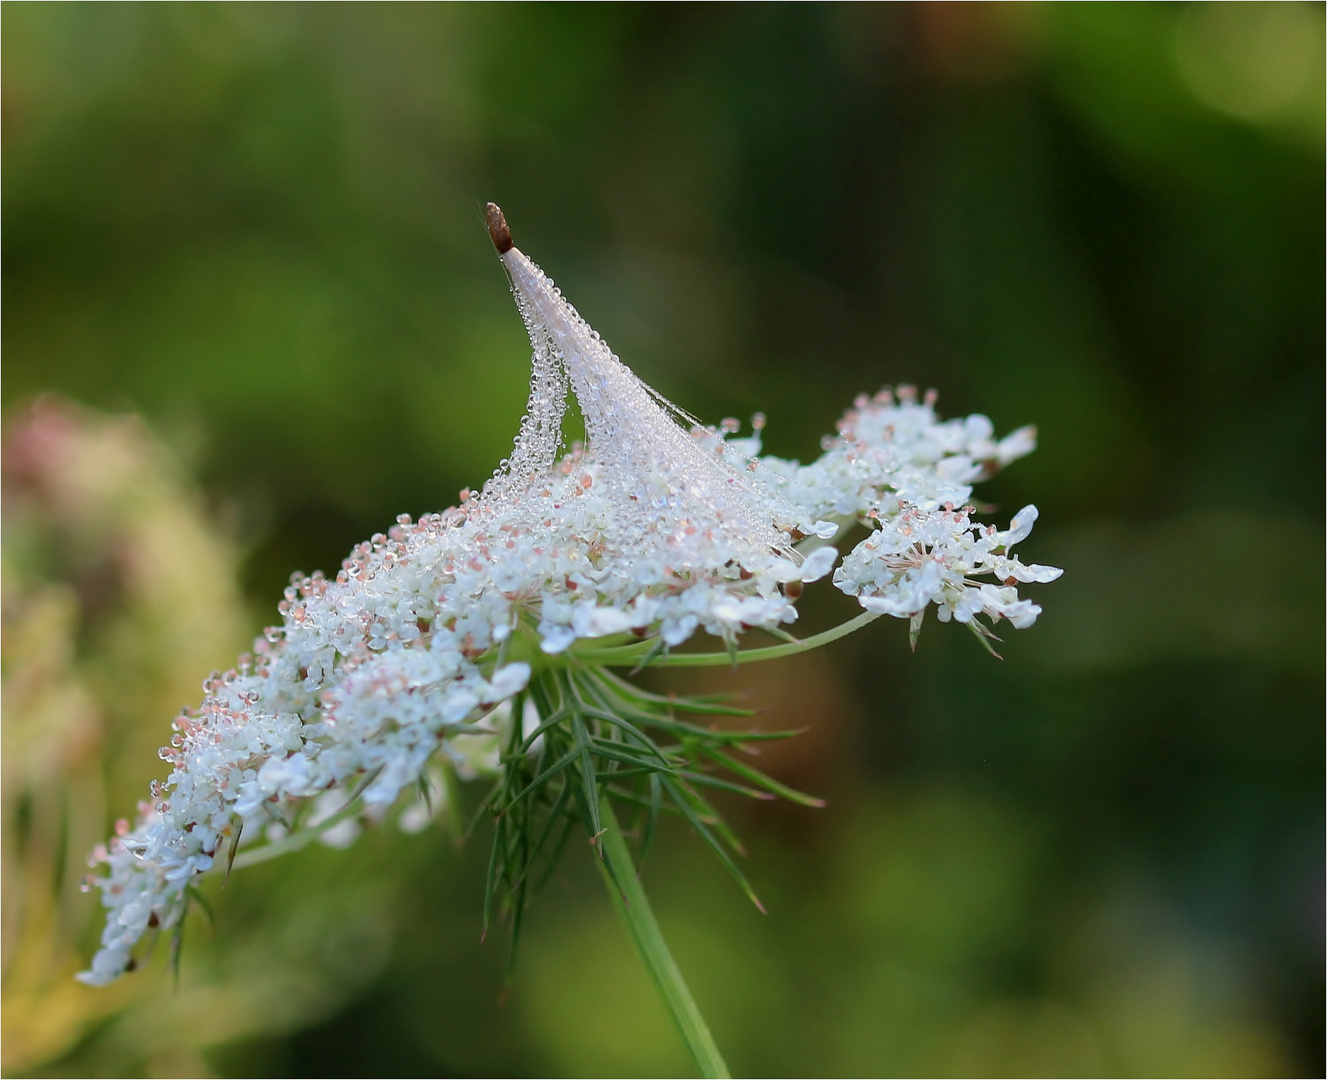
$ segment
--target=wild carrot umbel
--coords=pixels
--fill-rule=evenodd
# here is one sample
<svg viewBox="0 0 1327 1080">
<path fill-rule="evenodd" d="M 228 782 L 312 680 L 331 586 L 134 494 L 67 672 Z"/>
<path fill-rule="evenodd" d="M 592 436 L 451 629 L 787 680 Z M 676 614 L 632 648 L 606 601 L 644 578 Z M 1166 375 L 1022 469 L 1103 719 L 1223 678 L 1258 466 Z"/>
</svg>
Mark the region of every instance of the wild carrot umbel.
<svg viewBox="0 0 1327 1080">
<path fill-rule="evenodd" d="M 501 906 L 518 929 L 527 898 L 556 862 L 568 836 L 582 829 L 601 852 L 609 882 L 636 895 L 627 920 L 704 1072 L 722 1068 L 653 925 L 615 825 L 617 807 L 644 849 L 665 811 L 681 816 L 752 894 L 732 857 L 736 842 L 705 793 L 715 789 L 816 803 L 757 771 L 739 751 L 750 740 L 776 736 L 719 730 L 701 720 L 727 710 L 717 703 L 651 695 L 617 672 L 649 665 L 744 662 L 811 648 L 885 613 L 909 621 L 914 644 L 926 610 L 967 625 L 988 648 L 994 622 L 1029 627 L 1041 609 L 1017 593 L 1019 583 L 1052 581 L 1059 570 L 1021 563 L 1009 550 L 1029 533 L 1037 511 L 1027 506 L 1004 531 L 972 520 L 971 486 L 1035 447 L 1031 427 L 996 441 L 987 417 L 940 421 L 933 396 L 902 387 L 858 399 L 810 465 L 761 455 L 762 416 L 742 438 L 736 420 L 704 427 L 636 378 L 513 242 L 502 212 L 490 203 L 487 222 L 533 346 L 531 389 L 512 452 L 478 493 L 463 492 L 458 506 L 416 521 L 407 516 L 353 550 L 334 577 L 295 575 L 279 607 L 281 618 L 231 670 L 207 677 L 201 707 L 181 712 L 163 756 L 173 772 L 95 857 L 109 872 L 92 880 L 109 914 L 101 948 L 82 980 L 107 984 L 129 968 L 145 934 L 180 927 L 197 875 L 274 857 L 369 811 L 415 814 L 431 768 L 496 780 L 483 806 L 495 824 L 484 922 Z M 800 643 L 787 633 L 803 586 L 831 575 L 835 586 L 858 599 L 866 613 L 837 630 Z M 566 446 L 562 428 L 571 391 L 585 421 L 585 442 Z M 722 644 L 716 653 L 671 652 L 701 630 Z M 860 524 L 868 532 L 842 561 L 831 543 Z M 742 650 L 741 638 L 752 629 L 775 635 L 786 644 Z"/>
</svg>

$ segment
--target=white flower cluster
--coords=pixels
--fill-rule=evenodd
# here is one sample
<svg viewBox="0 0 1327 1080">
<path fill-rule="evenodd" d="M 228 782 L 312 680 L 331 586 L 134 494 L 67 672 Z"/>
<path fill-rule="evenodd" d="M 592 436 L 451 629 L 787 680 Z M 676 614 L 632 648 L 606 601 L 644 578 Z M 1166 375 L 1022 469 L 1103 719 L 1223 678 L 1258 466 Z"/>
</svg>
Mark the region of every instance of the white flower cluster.
<svg viewBox="0 0 1327 1080">
<path fill-rule="evenodd" d="M 296 576 L 279 607 L 284 623 L 267 631 L 234 670 L 208 678 L 202 708 L 182 713 L 163 757 L 174 769 L 132 826 L 121 821 L 110 844 L 93 854 L 110 872 L 93 880 L 109 913 L 101 948 L 82 981 L 107 984 L 133 965 L 132 952 L 146 930 L 178 922 L 189 880 L 226 857 L 234 839 L 258 835 L 305 800 L 361 784 L 366 805 L 384 809 L 417 780 L 439 749 L 460 757 L 453 737 L 483 729 L 482 720 L 527 685 L 540 654 L 557 655 L 581 639 L 627 634 L 677 646 L 701 629 L 731 642 L 745 629 L 791 623 L 800 585 L 831 573 L 838 553 L 826 545 L 801 555 L 793 545 L 828 541 L 849 521 L 879 523 L 835 573 L 835 582 L 870 610 L 911 617 L 931 603 L 963 622 L 982 611 L 1025 627 L 1039 611 L 1007 586 L 974 585 L 971 576 L 992 573 L 1001 581 L 1049 581 L 1059 571 L 1023 566 L 1005 553 L 1036 516 L 1030 507 L 1006 534 L 971 524 L 962 509 L 974 481 L 1033 448 L 1030 429 L 995 444 L 985 417 L 942 423 L 906 391 L 861 401 L 812 466 L 758 457 L 759 436 L 736 440 L 732 421 L 719 430 L 679 424 L 681 414 L 630 373 L 531 261 L 512 245 L 499 215 L 494 235 L 534 348 L 531 395 L 513 452 L 477 497 L 463 491 L 460 507 L 413 522 L 409 517 L 354 550 L 334 579 Z M 560 455 L 567 386 L 575 393 L 586 425 L 586 446 Z"/>
<path fill-rule="evenodd" d="M 1002 531 L 970 522 L 969 509 L 955 510 L 950 502 L 943 508 L 927 511 L 911 505 L 883 521 L 881 526 L 851 552 L 835 572 L 834 583 L 845 592 L 858 597 L 863 608 L 883 614 L 919 618 L 932 603 L 938 607 L 938 619 L 971 623 L 977 614 L 1007 619 L 1016 630 L 1031 626 L 1042 609 L 1028 600 L 1019 598 L 1015 585 L 1020 582 L 1050 582 L 1062 575 L 1060 568 L 1023 564 L 1007 550 L 1028 534 L 1038 512 L 1030 505 L 1015 515 L 1010 530 Z M 992 575 L 1000 585 L 972 579 Z"/>
<path fill-rule="evenodd" d="M 836 569 L 833 582 L 869 611 L 912 619 L 915 631 L 929 606 L 935 604 L 942 623 L 954 619 L 983 631 L 973 619 L 978 614 L 1007 619 L 1016 630 L 1031 626 L 1042 609 L 1017 595 L 1016 583 L 1051 582 L 1063 573 L 1057 568 L 1022 564 L 1008 549 L 1028 535 L 1039 513 L 1033 505 L 1021 509 L 1006 532 L 970 521 L 972 485 L 1035 448 L 1035 430 L 1027 426 L 996 442 L 991 421 L 981 414 L 943 422 L 935 416 L 933 391 L 918 403 L 913 387 L 859 398 L 840 424 L 838 437 L 826 440 L 824 456 L 806 467 L 764 459 L 768 469 L 778 469 L 784 480 L 783 494 L 810 514 L 876 525 Z M 974 579 L 991 576 L 999 585 Z"/>
<path fill-rule="evenodd" d="M 894 515 L 903 504 L 929 511 L 950 503 L 963 506 L 972 495 L 972 485 L 1035 449 L 1035 428 L 1025 427 L 996 442 L 991 421 L 981 414 L 947 421 L 939 420 L 934 410 L 937 395 L 930 390 L 919 403 L 914 387 L 904 387 L 858 398 L 840 422 L 837 436 L 825 439 L 823 456 L 810 466 L 798 467 L 766 458 L 766 464 L 782 473 L 785 497 L 819 516 L 853 519 Z"/>
</svg>

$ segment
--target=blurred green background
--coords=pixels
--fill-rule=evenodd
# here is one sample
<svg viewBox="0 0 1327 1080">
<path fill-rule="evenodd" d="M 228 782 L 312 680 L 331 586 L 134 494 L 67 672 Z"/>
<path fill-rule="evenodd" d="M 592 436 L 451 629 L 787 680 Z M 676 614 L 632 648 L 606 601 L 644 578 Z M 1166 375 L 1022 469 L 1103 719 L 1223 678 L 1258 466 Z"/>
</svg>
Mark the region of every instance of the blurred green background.
<svg viewBox="0 0 1327 1080">
<path fill-rule="evenodd" d="M 194 922 L 175 994 L 162 962 L 104 992 L 72 984 L 100 932 L 95 900 L 76 891 L 86 849 L 143 795 L 173 711 L 269 621 L 290 570 L 328 568 L 399 514 L 443 509 L 505 456 L 524 402 L 529 348 L 481 222 L 484 200 L 500 202 L 521 245 L 646 381 L 703 419 L 769 413 L 768 450 L 809 460 L 854 394 L 905 380 L 940 389 L 943 413 L 986 412 L 1002 432 L 1035 421 L 1041 449 L 981 491 L 999 520 L 1029 501 L 1043 512 L 1024 557 L 1065 567 L 1034 630 L 1007 636 L 1001 663 L 956 629 L 929 625 L 914 656 L 894 619 L 793 663 L 656 683 L 739 691 L 774 725 L 811 728 L 766 760 L 776 775 L 831 799 L 829 809 L 732 805 L 765 918 L 680 827 L 651 855 L 644 878 L 686 974 L 736 1073 L 772 1075 L 1320 1075 L 1323 1067 L 1323 7 L 1319 5 L 267 5 L 3 4 L 5 541 L 5 1074 L 13 1076 L 669 1075 L 690 1068 L 581 850 L 532 910 L 514 985 L 502 1001 L 506 939 L 478 943 L 486 834 L 460 850 L 446 827 L 408 836 L 386 826 L 344 853 L 319 848 L 245 872 L 213 896 L 217 928 Z M 829 625 L 852 606 L 819 588 L 803 601 L 806 626 Z"/>
</svg>

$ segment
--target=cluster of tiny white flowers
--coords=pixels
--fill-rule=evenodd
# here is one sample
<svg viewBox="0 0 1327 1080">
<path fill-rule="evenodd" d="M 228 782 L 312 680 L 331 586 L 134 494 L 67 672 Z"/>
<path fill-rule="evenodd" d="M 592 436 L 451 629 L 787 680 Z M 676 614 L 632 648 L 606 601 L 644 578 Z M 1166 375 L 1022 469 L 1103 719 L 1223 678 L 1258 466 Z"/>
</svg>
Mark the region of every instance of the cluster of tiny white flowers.
<svg viewBox="0 0 1327 1080">
<path fill-rule="evenodd" d="M 918 402 L 915 388 L 902 387 L 859 398 L 841 422 L 838 436 L 826 439 L 822 458 L 807 466 L 765 458 L 765 465 L 782 477 L 781 493 L 813 515 L 870 525 L 873 531 L 834 570 L 834 584 L 844 592 L 857 597 L 865 610 L 918 621 L 932 603 L 938 608 L 938 618 L 971 624 L 977 614 L 1007 619 L 1016 630 L 1031 626 L 1042 609 L 1017 595 L 1016 583 L 1052 582 L 1063 572 L 1057 568 L 1022 564 L 1008 549 L 1028 535 L 1039 513 L 1033 505 L 1022 509 L 1005 532 L 970 520 L 972 485 L 1035 449 L 1035 429 L 1026 426 L 997 441 L 990 419 L 979 414 L 943 422 L 936 416 L 934 391 Z M 990 576 L 1000 584 L 973 580 Z"/>
<path fill-rule="evenodd" d="M 1008 549 L 1029 533 L 1038 513 L 1030 505 L 1015 515 L 1009 531 L 970 522 L 970 508 L 956 509 L 948 502 L 943 508 L 927 511 L 910 505 L 888 518 L 846 557 L 834 574 L 834 583 L 845 592 L 858 597 L 863 609 L 899 617 L 919 617 L 932 604 L 937 605 L 939 620 L 971 623 L 977 614 L 1007 619 L 1016 630 L 1031 626 L 1042 608 L 1017 595 L 1016 582 L 1053 582 L 1063 571 L 1053 567 L 1022 564 Z M 999 585 L 972 579 L 984 576 L 994 576 Z"/>
<path fill-rule="evenodd" d="M 1051 580 L 1059 571 L 1023 565 L 1006 553 L 1036 517 L 1029 507 L 1005 534 L 970 523 L 964 505 L 973 482 L 1033 447 L 1030 429 L 994 443 L 985 417 L 942 423 L 908 391 L 857 402 L 818 461 L 808 466 L 758 456 L 760 436 L 737 440 L 733 421 L 717 429 L 680 426 L 677 412 L 628 370 L 521 251 L 510 247 L 501 253 L 534 348 L 531 396 L 514 451 L 477 497 L 463 491 L 460 507 L 412 521 L 408 516 L 351 552 L 334 578 L 296 575 L 279 607 L 283 625 L 268 629 L 234 670 L 210 676 L 201 708 L 182 712 L 162 756 L 174 768 L 132 825 L 121 821 L 111 842 L 93 854 L 109 873 L 93 880 L 109 913 L 101 948 L 81 980 L 103 985 L 133 966 L 132 951 L 146 931 L 178 922 L 188 882 L 227 856 L 233 840 L 279 830 L 302 800 L 342 796 L 358 784 L 365 805 L 383 811 L 420 778 L 439 749 L 468 766 L 460 741 L 491 728 L 501 705 L 526 688 L 532 672 L 525 641 L 554 656 L 581 639 L 627 635 L 677 646 L 701 629 L 731 642 L 745 629 L 792 623 L 800 585 L 831 573 L 838 553 L 828 545 L 800 554 L 795 543 L 824 544 L 851 520 L 879 524 L 835 572 L 835 583 L 872 611 L 910 617 L 930 603 L 963 622 L 980 612 L 1028 626 L 1039 611 L 1010 586 L 974 585 L 972 576 L 991 573 L 1001 582 Z M 569 385 L 587 423 L 586 446 L 560 456 L 561 428 Z"/>
<path fill-rule="evenodd" d="M 1035 449 L 1035 431 L 1031 426 L 1023 428 L 996 442 L 992 422 L 981 414 L 942 422 L 935 414 L 936 393 L 929 391 L 919 403 L 915 388 L 905 386 L 893 391 L 886 389 L 871 397 L 861 395 L 840 422 L 837 435 L 824 439 L 822 457 L 807 467 L 766 457 L 763 464 L 780 475 L 782 495 L 816 516 L 846 521 L 862 520 L 880 514 L 891 515 L 907 504 L 929 512 L 948 503 L 963 506 L 972 495 L 972 485 Z"/>
</svg>

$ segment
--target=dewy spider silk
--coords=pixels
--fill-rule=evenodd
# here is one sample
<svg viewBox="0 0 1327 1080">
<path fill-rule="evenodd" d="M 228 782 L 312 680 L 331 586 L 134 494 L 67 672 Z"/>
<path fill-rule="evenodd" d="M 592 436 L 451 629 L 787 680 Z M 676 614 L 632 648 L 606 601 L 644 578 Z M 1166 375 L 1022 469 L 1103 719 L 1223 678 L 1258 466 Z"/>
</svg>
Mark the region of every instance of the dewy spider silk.
<svg viewBox="0 0 1327 1080">
<path fill-rule="evenodd" d="M 268 628 L 232 670 L 207 677 L 202 704 L 179 714 L 162 757 L 173 771 L 92 856 L 108 923 L 84 982 L 105 985 L 131 968 L 145 934 L 181 924 L 197 876 L 290 851 L 345 820 L 387 811 L 425 782 L 428 768 L 496 776 L 495 792 L 484 805 L 498 820 L 490 887 L 505 885 L 517 919 L 531 865 L 564 819 L 602 834 L 601 798 L 623 800 L 653 822 L 661 806 L 677 809 L 730 866 L 721 821 L 702 793 L 705 785 L 796 796 L 727 754 L 746 737 L 687 723 L 678 714 L 716 710 L 646 695 L 608 669 L 707 659 L 670 651 L 701 631 L 720 640 L 719 662 L 760 659 L 826 642 L 880 614 L 907 619 L 914 644 L 926 611 L 967 625 L 988 648 L 995 622 L 1028 628 L 1041 610 L 1017 586 L 1056 579 L 1059 569 L 1022 563 L 1009 549 L 1028 536 L 1038 512 L 1026 506 L 1004 530 L 972 520 L 971 486 L 1035 448 L 1032 427 L 997 440 L 986 416 L 941 421 L 933 397 L 905 387 L 858 399 L 810 465 L 760 455 L 762 417 L 743 438 L 735 421 L 705 428 L 662 398 L 628 369 L 512 240 L 501 210 L 489 203 L 487 222 L 533 346 L 531 392 L 512 452 L 476 496 L 463 491 L 459 506 L 414 521 L 407 515 L 351 552 L 334 577 L 296 575 L 279 606 L 281 625 Z M 802 586 L 832 574 L 833 585 L 856 598 L 866 613 L 838 630 L 799 643 L 788 634 Z M 586 441 L 564 453 L 562 425 L 571 392 L 586 423 Z M 789 644 L 742 651 L 740 637 L 755 628 L 783 637 Z M 841 561 L 832 543 L 859 525 L 869 531 Z M 477 756 L 475 736 L 491 744 Z"/>
</svg>

